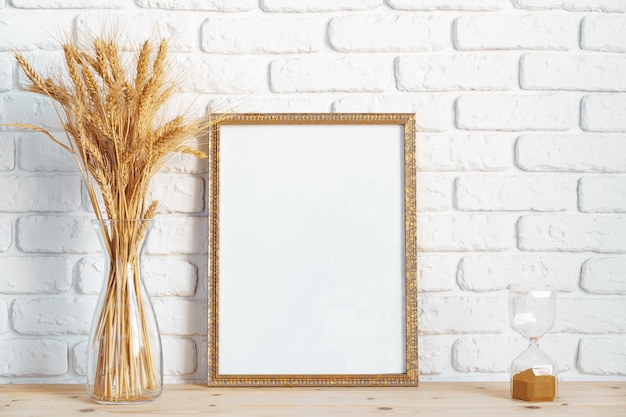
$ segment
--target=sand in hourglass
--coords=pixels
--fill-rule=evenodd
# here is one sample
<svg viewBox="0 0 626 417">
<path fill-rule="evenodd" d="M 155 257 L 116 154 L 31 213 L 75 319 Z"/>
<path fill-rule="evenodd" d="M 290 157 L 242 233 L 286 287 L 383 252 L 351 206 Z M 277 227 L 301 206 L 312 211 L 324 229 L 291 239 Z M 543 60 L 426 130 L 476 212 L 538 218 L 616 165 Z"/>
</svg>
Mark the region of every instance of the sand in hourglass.
<svg viewBox="0 0 626 417">
<path fill-rule="evenodd" d="M 512 390 L 512 398 L 531 402 L 536 401 L 554 401 L 556 394 L 556 378 L 552 375 L 536 375 L 532 368 L 513 375 Z"/>
</svg>

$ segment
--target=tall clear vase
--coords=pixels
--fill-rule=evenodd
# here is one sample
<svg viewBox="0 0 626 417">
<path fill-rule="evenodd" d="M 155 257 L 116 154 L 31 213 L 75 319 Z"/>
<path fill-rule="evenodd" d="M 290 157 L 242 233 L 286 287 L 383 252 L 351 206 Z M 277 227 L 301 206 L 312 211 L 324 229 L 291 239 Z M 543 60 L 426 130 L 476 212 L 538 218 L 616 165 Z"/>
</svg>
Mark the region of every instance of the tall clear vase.
<svg viewBox="0 0 626 417">
<path fill-rule="evenodd" d="M 93 224 L 101 241 L 105 258 L 105 278 L 96 308 L 90 332 L 87 350 L 87 389 L 89 397 L 99 403 L 140 403 L 153 400 L 161 394 L 163 385 L 162 349 L 159 329 L 152 303 L 144 285 L 141 267 L 141 260 L 145 244 L 152 226 L 152 220 L 93 220 Z"/>
</svg>

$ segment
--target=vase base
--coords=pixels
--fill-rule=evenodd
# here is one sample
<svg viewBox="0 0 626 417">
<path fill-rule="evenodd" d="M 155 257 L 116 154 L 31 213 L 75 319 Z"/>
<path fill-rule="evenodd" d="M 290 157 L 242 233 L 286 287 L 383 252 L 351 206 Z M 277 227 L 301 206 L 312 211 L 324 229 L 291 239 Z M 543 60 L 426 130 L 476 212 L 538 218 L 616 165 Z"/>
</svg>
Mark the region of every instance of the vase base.
<svg viewBox="0 0 626 417">
<path fill-rule="evenodd" d="M 134 396 L 131 398 L 126 398 L 122 397 L 118 398 L 110 397 L 104 397 L 96 396 L 90 393 L 89 394 L 90 399 L 95 402 L 99 404 L 110 405 L 119 405 L 140 404 L 147 403 L 155 400 L 161 395 L 161 391 L 156 392 L 150 392 L 143 395 L 138 396 Z"/>
</svg>

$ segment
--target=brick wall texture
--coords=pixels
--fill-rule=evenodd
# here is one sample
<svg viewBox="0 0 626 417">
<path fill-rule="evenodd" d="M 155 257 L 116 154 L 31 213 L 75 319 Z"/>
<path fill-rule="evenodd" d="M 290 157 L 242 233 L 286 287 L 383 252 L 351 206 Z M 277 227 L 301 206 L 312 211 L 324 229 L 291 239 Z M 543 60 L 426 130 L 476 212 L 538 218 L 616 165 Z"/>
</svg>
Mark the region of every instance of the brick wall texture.
<svg viewBox="0 0 626 417">
<path fill-rule="evenodd" d="M 508 285 L 548 286 L 558 291 L 556 324 L 542 344 L 557 359 L 563 380 L 626 380 L 626 0 L 0 0 L 0 123 L 31 123 L 60 131 L 53 105 L 45 98 L 28 93 L 12 53 L 19 50 L 38 71 L 51 72 L 63 62 L 58 40 L 71 35 L 80 40 L 114 21 L 131 46 L 157 34 L 170 39 L 172 68 L 181 79 L 180 103 L 198 112 L 412 112 L 417 118 L 419 333 L 420 379 L 426 381 L 507 380 L 509 363 L 525 348 L 525 341 L 511 329 L 507 321 Z M 89 220 L 93 215 L 73 159 L 48 139 L 35 133 L 0 126 L 0 383 L 83 383 L 86 336 L 101 283 L 102 261 Z M 146 263 L 147 282 L 163 332 L 165 382 L 204 382 L 206 363 L 207 200 L 207 162 L 183 157 L 174 159 L 153 182 L 150 195 L 162 201 L 162 212 L 149 242 Z"/>
</svg>

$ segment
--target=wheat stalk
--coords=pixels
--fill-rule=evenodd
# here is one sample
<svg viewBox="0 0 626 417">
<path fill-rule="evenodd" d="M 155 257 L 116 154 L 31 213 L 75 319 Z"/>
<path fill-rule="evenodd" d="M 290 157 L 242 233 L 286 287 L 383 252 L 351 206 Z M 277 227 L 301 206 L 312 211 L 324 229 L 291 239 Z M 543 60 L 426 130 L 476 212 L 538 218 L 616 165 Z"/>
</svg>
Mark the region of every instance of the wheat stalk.
<svg viewBox="0 0 626 417">
<path fill-rule="evenodd" d="M 167 41 L 161 40 L 156 48 L 148 41 L 144 42 L 132 67 L 121 62 L 115 40 L 94 38 L 91 50 L 80 50 L 72 44 L 62 45 L 69 82 L 40 77 L 22 55 L 16 54 L 17 62 L 31 83 L 28 90 L 49 96 L 54 102 L 68 139 L 68 146 L 40 127 L 26 124 L 11 125 L 42 133 L 74 155 L 97 218 L 103 220 L 152 219 L 157 211 L 157 201 L 146 202 L 150 180 L 176 152 L 183 152 L 205 159 L 205 154 L 189 146 L 187 141 L 206 131 L 216 119 L 186 120 L 182 115 L 163 121 L 158 115 L 175 90 L 175 85 L 167 76 Z M 148 336 L 144 317 L 140 317 L 140 331 L 131 326 L 130 312 L 122 306 L 136 305 L 140 307 L 145 303 L 139 291 L 128 291 L 128 284 L 139 284 L 138 245 L 146 235 L 146 222 L 132 222 L 120 221 L 101 226 L 103 240 L 111 259 L 109 277 L 104 293 L 107 302 L 98 319 L 96 339 L 103 348 L 97 360 L 93 396 L 102 401 L 125 401 L 142 398 L 160 384 L 149 344 L 143 346 L 138 358 L 133 355 L 132 338 Z M 103 202 L 100 208 L 99 196 Z"/>
</svg>

